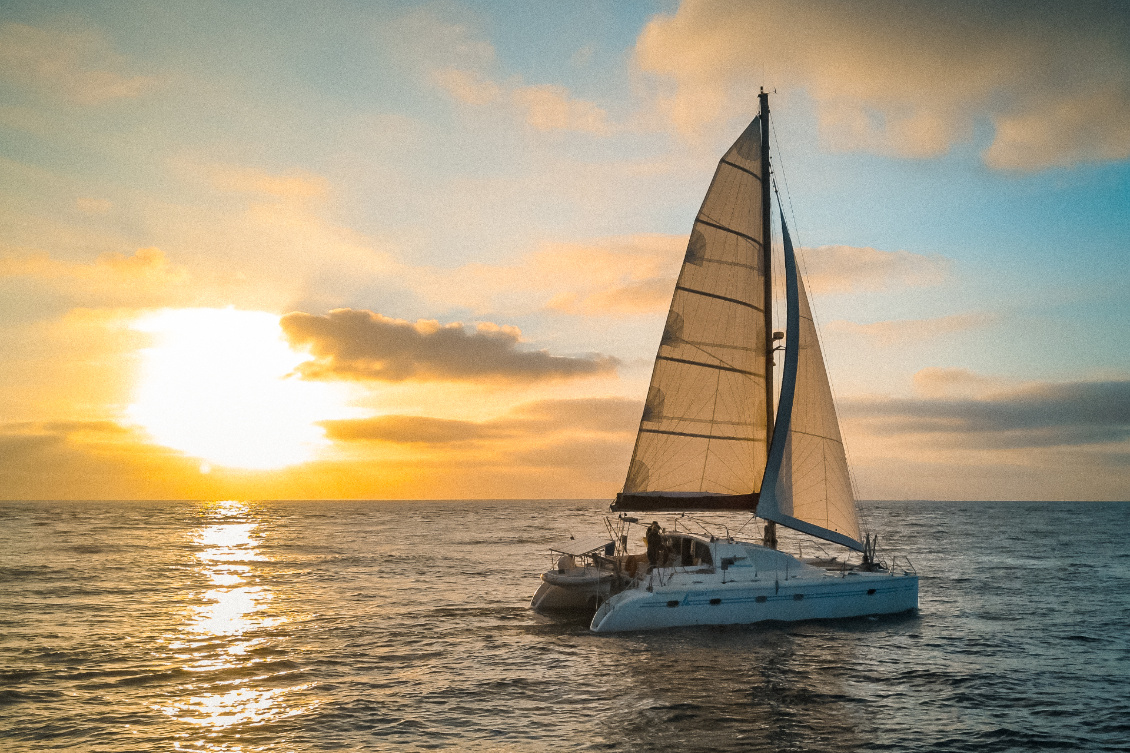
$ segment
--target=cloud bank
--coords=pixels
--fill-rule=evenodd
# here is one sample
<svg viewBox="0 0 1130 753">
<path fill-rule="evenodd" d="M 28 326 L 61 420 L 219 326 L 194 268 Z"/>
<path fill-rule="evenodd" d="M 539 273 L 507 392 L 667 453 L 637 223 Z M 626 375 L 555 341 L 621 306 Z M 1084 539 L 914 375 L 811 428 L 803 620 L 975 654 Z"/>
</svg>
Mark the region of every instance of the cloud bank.
<svg viewBox="0 0 1130 753">
<path fill-rule="evenodd" d="M 992 168 L 1029 170 L 1130 158 L 1130 6 L 1098 0 L 1075 2 L 958 0 L 941 4 L 927 0 L 862 0 L 850 3 L 708 0 L 685 0 L 674 14 L 655 17 L 638 38 L 636 56 L 639 67 L 672 83 L 664 106 L 673 122 L 683 133 L 694 133 L 729 114 L 725 108 L 736 92 L 747 102 L 754 83 L 806 90 L 816 103 L 822 139 L 829 148 L 868 151 L 919 158 L 941 155 L 958 142 L 972 139 L 975 123 L 988 120 L 995 135 L 983 158 Z"/>
<path fill-rule="evenodd" d="M 870 432 L 881 435 L 910 435 L 931 436 L 937 441 L 987 449 L 1035 448 L 1120 443 L 1130 438 L 1130 380 L 1056 383 L 1032 385 L 976 397 L 932 397 L 856 400 L 844 402 L 844 416 L 864 421 Z"/>
<path fill-rule="evenodd" d="M 619 363 L 610 356 L 595 354 L 583 356 L 555 356 L 543 351 L 520 350 L 521 334 L 517 328 L 484 323 L 469 331 L 462 323 L 441 324 L 433 320 L 422 320 L 412 323 L 364 310 L 338 309 L 322 316 L 297 312 L 286 315 L 279 321 L 291 345 L 308 348 L 315 358 L 300 367 L 302 377 L 313 379 L 335 379 L 398 382 L 408 380 L 532 382 L 593 376 L 612 373 Z"/>
</svg>

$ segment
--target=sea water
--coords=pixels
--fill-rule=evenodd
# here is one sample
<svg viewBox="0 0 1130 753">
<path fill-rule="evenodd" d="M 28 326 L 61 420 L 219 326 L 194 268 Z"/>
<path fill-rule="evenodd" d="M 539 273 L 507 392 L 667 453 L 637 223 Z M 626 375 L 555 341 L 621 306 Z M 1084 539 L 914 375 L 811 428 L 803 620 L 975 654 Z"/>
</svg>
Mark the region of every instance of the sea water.
<svg viewBox="0 0 1130 753">
<path fill-rule="evenodd" d="M 1130 504 L 883 502 L 864 505 L 864 525 L 880 535 L 880 555 L 907 557 L 920 576 L 921 611 L 911 616 L 595 636 L 584 623 L 551 621 L 527 610 L 553 541 L 603 533 L 607 501 L 289 502 L 0 502 L 0 750 L 165 751 L 479 750 L 486 751 L 988 751 L 1077 750 L 1130 751 Z"/>
</svg>

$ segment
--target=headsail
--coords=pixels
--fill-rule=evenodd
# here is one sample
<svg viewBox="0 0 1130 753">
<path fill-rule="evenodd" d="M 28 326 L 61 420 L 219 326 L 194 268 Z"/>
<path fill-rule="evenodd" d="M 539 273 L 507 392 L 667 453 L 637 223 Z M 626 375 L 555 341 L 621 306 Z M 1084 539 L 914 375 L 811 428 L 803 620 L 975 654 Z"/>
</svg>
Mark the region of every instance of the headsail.
<svg viewBox="0 0 1130 753">
<path fill-rule="evenodd" d="M 758 516 L 808 534 L 862 551 L 857 513 L 845 453 L 825 365 L 803 282 L 798 272 L 794 250 L 782 215 L 787 304 L 787 322 L 783 379 L 774 434 L 757 512 Z"/>
<path fill-rule="evenodd" d="M 762 197 L 762 123 L 759 115 L 723 156 L 695 221 L 660 344 L 627 478 L 614 510 L 687 509 L 754 509 L 767 457 L 766 350 Z"/>
</svg>

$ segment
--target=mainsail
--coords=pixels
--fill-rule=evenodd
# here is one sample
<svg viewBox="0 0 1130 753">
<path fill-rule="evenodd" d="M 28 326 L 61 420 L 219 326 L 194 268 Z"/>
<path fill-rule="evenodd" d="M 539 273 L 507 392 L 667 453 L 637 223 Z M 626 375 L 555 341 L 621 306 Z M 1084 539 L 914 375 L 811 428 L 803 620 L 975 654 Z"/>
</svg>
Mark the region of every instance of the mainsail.
<svg viewBox="0 0 1130 753">
<path fill-rule="evenodd" d="M 787 305 L 785 361 L 775 429 L 757 511 L 758 517 L 861 551 L 859 526 L 846 457 L 827 373 L 803 282 L 799 274 L 789 233 L 782 214 Z"/>
<path fill-rule="evenodd" d="M 755 509 L 767 458 L 768 438 L 766 395 L 767 350 L 763 208 L 762 115 L 753 121 L 721 159 L 693 227 L 660 344 L 626 482 L 614 510 L 685 509 Z"/>
</svg>

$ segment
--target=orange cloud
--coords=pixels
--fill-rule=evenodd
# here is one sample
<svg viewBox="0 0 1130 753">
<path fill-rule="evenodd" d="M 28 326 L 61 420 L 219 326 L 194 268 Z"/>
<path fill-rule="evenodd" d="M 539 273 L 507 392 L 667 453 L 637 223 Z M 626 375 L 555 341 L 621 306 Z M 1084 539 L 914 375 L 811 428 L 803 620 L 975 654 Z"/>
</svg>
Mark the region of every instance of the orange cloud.
<svg viewBox="0 0 1130 753">
<path fill-rule="evenodd" d="M 470 332 L 460 322 L 441 325 L 435 320 L 421 320 L 415 323 L 390 318 L 371 311 L 336 309 L 323 317 L 298 312 L 285 315 L 280 322 L 286 336 L 294 346 L 308 348 L 315 358 L 299 367 L 304 377 L 315 379 L 346 379 L 396 382 L 410 380 L 531 382 L 592 376 L 614 372 L 618 362 L 613 357 L 596 354 L 578 357 L 554 356 L 545 351 L 519 350 L 520 331 L 514 327 L 482 323 Z"/>
<path fill-rule="evenodd" d="M 410 276 L 414 290 L 430 300 L 485 311 L 503 307 L 509 309 L 545 309 L 570 314 L 600 316 L 620 316 L 663 312 L 669 304 L 676 274 L 684 254 L 686 236 L 642 234 L 591 240 L 585 243 L 548 242 L 509 265 L 468 264 L 453 270 L 415 269 Z"/>
<path fill-rule="evenodd" d="M 513 102 L 524 111 L 526 123 L 537 130 L 546 131 L 574 131 L 603 135 L 611 132 L 606 111 L 589 101 L 573 98 L 565 87 L 553 85 L 520 86 L 512 91 Z"/>
<path fill-rule="evenodd" d="M 26 278 L 43 283 L 86 305 L 147 305 L 181 298 L 191 279 L 186 270 L 170 263 L 163 252 L 156 248 L 141 248 L 131 256 L 120 253 L 111 252 L 100 255 L 91 264 L 81 264 L 62 261 L 42 252 L 18 254 L 12 253 L 0 257 L 0 278 Z"/>
<path fill-rule="evenodd" d="M 57 95 L 78 104 L 95 105 L 116 99 L 135 98 L 154 87 L 157 78 L 150 76 L 131 75 L 118 72 L 126 66 L 125 62 L 98 33 L 88 30 L 44 29 L 17 23 L 7 23 L 0 26 L 0 77 L 12 82 Z"/>
<path fill-rule="evenodd" d="M 502 103 L 521 114 L 527 125 L 539 131 L 570 131 L 604 135 L 613 132 L 606 111 L 590 101 L 573 98 L 567 88 L 557 85 L 522 85 L 520 79 L 516 77 L 506 84 L 498 84 L 480 71 L 454 68 L 444 68 L 433 71 L 430 76 L 431 82 L 456 100 L 464 104 L 479 107 Z"/>
<path fill-rule="evenodd" d="M 814 294 L 872 291 L 911 286 L 915 287 L 939 284 L 949 276 L 953 261 L 939 255 L 922 255 L 904 251 L 887 252 L 868 247 L 835 245 L 800 249 L 807 289 Z"/>
<path fill-rule="evenodd" d="M 691 135 L 727 116 L 730 101 L 749 102 L 754 84 L 806 90 L 816 103 L 822 138 L 831 149 L 872 151 L 917 158 L 941 155 L 957 142 L 971 139 L 976 121 L 991 120 L 997 133 L 984 159 L 999 169 L 1034 170 L 1074 163 L 1126 159 L 1130 154 L 1130 52 L 1124 43 L 1128 30 L 1125 18 L 1105 2 L 1064 4 L 958 1 L 943 6 L 927 1 L 862 0 L 854 3 L 798 3 L 779 0 L 739 3 L 722 0 L 685 0 L 674 14 L 655 17 L 639 36 L 636 59 L 641 69 L 672 82 L 663 105 L 678 130 Z"/>
<path fill-rule="evenodd" d="M 932 399 L 963 398 L 983 398 L 994 392 L 1003 392 L 1007 384 L 1002 380 L 978 374 L 967 369 L 931 367 L 917 371 L 913 377 L 913 386 L 916 393 L 923 398 Z"/>
<path fill-rule="evenodd" d="M 832 332 L 866 337 L 881 347 L 889 347 L 907 344 L 987 326 L 996 320 L 993 315 L 984 313 L 968 313 L 928 319 L 883 321 L 865 324 L 843 321 L 832 321 L 827 328 Z"/>
<path fill-rule="evenodd" d="M 640 401 L 608 397 L 596 398 L 538 400 L 516 406 L 503 416 L 485 421 L 454 420 L 424 416 L 388 415 L 362 419 L 324 421 L 328 438 L 345 441 L 378 441 L 396 443 L 441 445 L 466 442 L 520 439 L 524 442 L 538 442 L 555 433 L 612 434 L 631 435 L 638 426 L 642 409 Z"/>
<path fill-rule="evenodd" d="M 452 68 L 447 68 L 433 71 L 431 75 L 432 82 L 459 102 L 475 106 L 484 106 L 501 100 L 503 96 L 503 90 L 498 84 L 488 79 L 477 71 L 463 70 Z"/>
<path fill-rule="evenodd" d="M 269 173 L 252 168 L 227 165 L 210 165 L 204 169 L 212 185 L 219 190 L 268 196 L 281 199 L 313 199 L 322 198 L 329 193 L 329 183 L 324 177 L 301 171 L 283 175 Z"/>
</svg>

